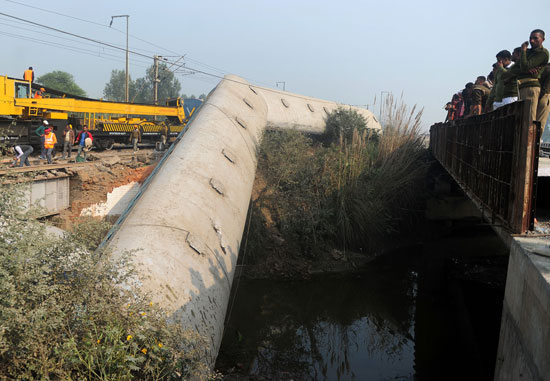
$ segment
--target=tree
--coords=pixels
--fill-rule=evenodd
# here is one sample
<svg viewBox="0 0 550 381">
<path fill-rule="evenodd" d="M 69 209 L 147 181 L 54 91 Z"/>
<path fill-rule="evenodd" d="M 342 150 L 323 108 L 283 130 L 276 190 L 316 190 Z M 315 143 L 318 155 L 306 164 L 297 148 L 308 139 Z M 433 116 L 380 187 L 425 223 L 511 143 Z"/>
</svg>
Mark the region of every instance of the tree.
<svg viewBox="0 0 550 381">
<path fill-rule="evenodd" d="M 145 77 L 139 78 L 134 81 L 129 80 L 129 98 L 130 102 L 145 103 L 154 103 L 154 65 L 151 65 L 146 71 Z M 169 70 L 166 64 L 160 62 L 158 72 L 158 76 L 160 81 L 158 85 L 158 101 L 162 104 L 165 99 L 178 97 L 181 87 L 179 80 L 175 77 L 173 72 Z M 125 71 L 115 69 L 112 71 L 110 80 L 105 86 L 104 91 L 104 95 L 108 100 L 115 101 L 125 101 Z"/>
<path fill-rule="evenodd" d="M 54 72 L 47 73 L 37 78 L 36 82 L 50 88 L 72 95 L 82 96 L 86 96 L 86 92 L 80 87 L 76 84 L 72 75 L 66 72 L 62 71 L 52 71 Z"/>
<path fill-rule="evenodd" d="M 110 101 L 123 102 L 125 101 L 125 79 L 126 81 L 125 71 L 121 70 L 114 69 L 111 73 L 111 77 L 109 82 L 105 86 L 103 93 L 106 99 Z M 130 101 L 135 97 L 136 91 L 136 83 L 129 76 L 129 97 Z"/>
<path fill-rule="evenodd" d="M 204 93 L 200 95 L 198 99 L 200 99 L 204 101 L 206 99 L 206 95 Z"/>
<path fill-rule="evenodd" d="M 160 63 L 158 69 L 158 77 L 160 81 L 158 84 L 158 95 L 157 99 L 161 102 L 166 99 L 179 97 L 178 96 L 181 89 L 181 85 L 179 81 L 165 63 Z M 154 80 L 155 75 L 154 64 L 147 69 L 145 77 L 136 80 L 135 84 L 137 95 L 131 98 L 136 102 L 143 103 L 153 103 L 154 99 Z"/>
</svg>

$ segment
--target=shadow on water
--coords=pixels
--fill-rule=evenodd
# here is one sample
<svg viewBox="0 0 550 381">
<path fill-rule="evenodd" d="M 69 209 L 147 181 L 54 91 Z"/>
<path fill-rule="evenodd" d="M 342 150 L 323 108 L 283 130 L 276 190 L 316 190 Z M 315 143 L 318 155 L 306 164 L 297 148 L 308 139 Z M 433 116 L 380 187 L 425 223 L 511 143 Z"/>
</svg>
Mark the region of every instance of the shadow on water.
<svg viewBox="0 0 550 381">
<path fill-rule="evenodd" d="M 216 367 L 232 379 L 326 380 L 492 380 L 498 337 L 507 261 L 507 250 L 489 228 L 467 227 L 425 244 L 391 252 L 370 263 L 358 274 L 344 279 L 324 278 L 298 282 L 249 281 L 241 280 L 233 309 L 227 325 Z"/>
</svg>

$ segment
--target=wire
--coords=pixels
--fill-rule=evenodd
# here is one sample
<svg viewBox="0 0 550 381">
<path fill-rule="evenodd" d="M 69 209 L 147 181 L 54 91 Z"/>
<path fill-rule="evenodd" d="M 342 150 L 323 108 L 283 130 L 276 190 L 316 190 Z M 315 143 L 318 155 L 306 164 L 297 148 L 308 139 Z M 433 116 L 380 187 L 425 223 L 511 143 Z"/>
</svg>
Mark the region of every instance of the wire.
<svg viewBox="0 0 550 381">
<path fill-rule="evenodd" d="M 119 50 L 126 52 L 127 51 L 125 48 L 119 47 L 110 43 L 105 42 L 97 40 L 87 37 L 48 26 L 28 20 L 15 16 L 0 12 L 0 16 L 1 15 L 21 21 L 47 29 L 53 30 L 59 33 L 65 34 L 99 44 L 111 47 L 111 48 Z M 128 52 L 136 55 L 148 58 L 152 58 L 152 57 L 141 53 L 130 50 Z"/>
<path fill-rule="evenodd" d="M 83 36 L 51 27 L 38 23 L 15 16 L 0 12 L 1 15 L 48 29 L 82 39 L 123 51 L 151 59 L 153 57 L 140 53 L 122 48 L 115 45 Z M 180 67 L 208 76 L 228 81 L 246 86 L 250 86 L 251 84 L 228 78 L 191 67 L 186 66 L 183 63 Z M 290 97 L 304 99 L 310 99 L 310 97 L 287 93 L 285 92 L 265 87 L 257 86 L 258 87 L 265 91 L 271 92 L 284 95 Z M 334 102 L 322 100 L 319 99 L 318 101 L 329 103 L 334 103 Z M 176 60 L 172 65 L 176 64 L 179 60 Z M 167 62 L 173 63 L 168 60 Z"/>
<path fill-rule="evenodd" d="M 4 0 L 4 1 L 26 7 L 57 15 L 69 18 L 88 23 L 96 25 L 110 29 L 121 33 L 126 34 L 126 32 L 116 28 L 111 27 L 105 24 L 103 24 L 89 20 L 84 19 L 62 13 L 26 4 L 11 0 Z M 170 50 L 147 41 L 140 38 L 131 34 L 129 36 L 135 39 L 164 50 L 169 52 Z M 139 50 L 146 51 L 152 53 L 156 53 L 150 50 L 142 49 L 137 49 Z"/>
</svg>

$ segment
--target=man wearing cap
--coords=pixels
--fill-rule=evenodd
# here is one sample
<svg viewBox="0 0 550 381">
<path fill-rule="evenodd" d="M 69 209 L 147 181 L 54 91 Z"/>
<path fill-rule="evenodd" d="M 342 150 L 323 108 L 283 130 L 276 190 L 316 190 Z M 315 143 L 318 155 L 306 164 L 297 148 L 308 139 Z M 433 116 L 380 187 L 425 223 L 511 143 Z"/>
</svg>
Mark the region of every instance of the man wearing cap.
<svg viewBox="0 0 550 381">
<path fill-rule="evenodd" d="M 64 141 L 63 148 L 63 152 L 62 159 L 66 158 L 68 152 L 68 157 L 70 160 L 73 144 L 75 140 L 75 134 L 71 124 L 67 124 L 64 131 L 63 132 Z"/>
<path fill-rule="evenodd" d="M 40 88 L 35 94 L 34 97 L 36 99 L 42 98 L 42 94 L 46 91 L 45 90 L 44 88 Z"/>
<path fill-rule="evenodd" d="M 41 140 L 41 152 L 40 159 L 45 159 L 44 137 L 45 133 L 45 129 L 49 127 L 49 124 L 47 120 L 43 120 L 43 122 L 35 131 L 36 135 L 40 136 Z"/>
<path fill-rule="evenodd" d="M 53 133 L 52 128 L 49 127 L 45 129 L 44 142 L 44 147 L 46 151 L 46 156 L 48 164 L 52 164 L 52 153 L 56 143 L 57 143 L 57 139 L 55 134 Z"/>
<path fill-rule="evenodd" d="M 502 76 L 505 81 L 511 78 L 517 79 L 519 90 L 519 96 L 520 100 L 530 100 L 530 108 L 529 112 L 531 120 L 537 121 L 537 113 L 538 101 L 541 89 L 539 79 L 544 67 L 549 61 L 549 51 L 542 46 L 545 39 L 545 33 L 540 29 L 535 29 L 530 33 L 529 41 L 525 41 L 521 46 L 520 58 L 518 63 L 512 67 Z M 532 46 L 528 49 L 529 44 Z"/>
</svg>

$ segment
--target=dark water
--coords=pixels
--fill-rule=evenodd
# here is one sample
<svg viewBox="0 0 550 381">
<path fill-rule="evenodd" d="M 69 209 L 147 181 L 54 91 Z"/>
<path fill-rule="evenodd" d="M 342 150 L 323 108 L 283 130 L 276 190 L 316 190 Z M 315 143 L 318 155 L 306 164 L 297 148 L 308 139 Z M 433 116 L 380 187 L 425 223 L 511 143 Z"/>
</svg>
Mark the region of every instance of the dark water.
<svg viewBox="0 0 550 381">
<path fill-rule="evenodd" d="M 358 274 L 342 279 L 320 279 L 298 282 L 243 281 L 239 283 L 216 367 L 234 379 L 319 380 L 492 380 L 498 338 L 507 256 L 507 250 L 488 228 L 466 227 L 444 237 L 424 244 L 390 253 L 369 264 Z"/>
</svg>

